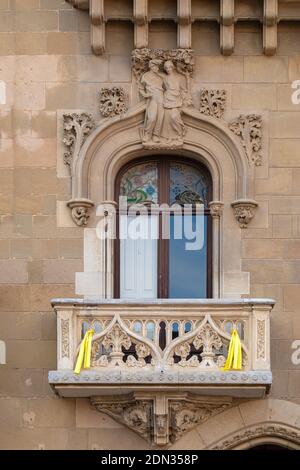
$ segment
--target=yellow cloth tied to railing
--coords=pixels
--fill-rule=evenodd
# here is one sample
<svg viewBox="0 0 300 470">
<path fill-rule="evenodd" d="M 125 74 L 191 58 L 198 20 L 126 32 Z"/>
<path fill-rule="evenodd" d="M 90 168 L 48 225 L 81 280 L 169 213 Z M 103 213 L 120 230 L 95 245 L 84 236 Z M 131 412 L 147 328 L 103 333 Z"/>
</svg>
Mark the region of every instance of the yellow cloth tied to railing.
<svg viewBox="0 0 300 470">
<path fill-rule="evenodd" d="M 85 335 L 81 343 L 76 363 L 74 371 L 74 373 L 79 374 L 83 366 L 84 369 L 89 368 L 90 368 L 91 358 L 91 352 L 92 340 L 94 333 L 94 329 L 89 329 L 91 330 L 86 331 Z"/>
<path fill-rule="evenodd" d="M 226 371 L 233 370 L 241 370 L 242 368 L 242 351 L 241 342 L 238 333 L 236 329 L 233 329 L 229 346 L 227 359 L 225 365 L 222 370 Z"/>
</svg>

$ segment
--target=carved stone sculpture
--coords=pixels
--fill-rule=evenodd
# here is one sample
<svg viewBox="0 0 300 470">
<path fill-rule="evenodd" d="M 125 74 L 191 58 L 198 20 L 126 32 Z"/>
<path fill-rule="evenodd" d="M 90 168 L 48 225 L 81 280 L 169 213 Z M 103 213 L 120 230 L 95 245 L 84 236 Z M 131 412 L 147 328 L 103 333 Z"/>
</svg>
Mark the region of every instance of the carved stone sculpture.
<svg viewBox="0 0 300 470">
<path fill-rule="evenodd" d="M 184 106 L 189 106 L 192 104 L 190 92 L 190 79 L 193 68 L 192 56 L 191 51 L 183 50 L 166 51 L 160 50 L 141 49 L 133 51 L 133 71 L 138 81 L 140 95 L 147 101 L 147 105 L 144 126 L 141 133 L 143 143 L 146 148 L 174 148 L 183 146 L 183 139 L 185 132 L 185 127 L 181 115 L 181 111 Z"/>
<path fill-rule="evenodd" d="M 252 200 L 241 199 L 241 200 L 234 201 L 231 205 L 233 209 L 235 217 L 238 222 L 240 226 L 240 228 L 247 228 L 249 223 L 250 223 L 253 218 L 255 213 L 255 209 L 256 209 L 258 205 L 256 201 Z"/>
<path fill-rule="evenodd" d="M 86 138 L 91 132 L 94 128 L 95 124 L 92 115 L 84 112 L 82 113 L 67 113 L 63 114 L 63 127 L 64 133 L 63 142 L 67 149 L 67 150 L 64 154 L 64 164 L 71 166 L 74 155 L 78 154 Z"/>
<path fill-rule="evenodd" d="M 73 221 L 79 226 L 83 226 L 87 225 L 87 223 L 89 216 L 89 209 L 90 209 L 95 205 L 92 201 L 88 199 L 83 198 L 81 199 L 73 199 L 69 201 L 68 200 L 67 206 L 70 207 Z"/>
<path fill-rule="evenodd" d="M 226 102 L 226 90 L 220 90 L 216 89 L 216 90 L 203 89 L 200 93 L 200 112 L 205 115 L 214 117 L 218 119 L 222 118 L 225 110 Z"/>
<path fill-rule="evenodd" d="M 139 86 L 140 95 L 147 100 L 147 104 L 143 134 L 143 140 L 144 144 L 151 142 L 155 143 L 159 143 L 161 138 L 164 115 L 163 98 L 163 75 L 159 72 L 161 61 L 157 59 L 154 59 L 149 62 L 149 70 L 142 75 Z"/>
<path fill-rule="evenodd" d="M 210 213 L 213 218 L 220 218 L 223 212 L 224 203 L 220 201 L 211 201 L 209 204 Z"/>
<path fill-rule="evenodd" d="M 100 91 L 100 113 L 105 117 L 112 117 L 123 114 L 128 110 L 127 103 L 127 97 L 125 91 L 122 87 L 113 87 L 109 88 L 102 88 Z"/>
<path fill-rule="evenodd" d="M 262 157 L 261 153 L 262 145 L 262 116 L 254 114 L 249 115 L 241 115 L 236 119 L 229 123 L 229 127 L 232 132 L 241 138 L 242 143 L 249 163 L 254 163 L 255 166 L 262 166 Z"/>
</svg>

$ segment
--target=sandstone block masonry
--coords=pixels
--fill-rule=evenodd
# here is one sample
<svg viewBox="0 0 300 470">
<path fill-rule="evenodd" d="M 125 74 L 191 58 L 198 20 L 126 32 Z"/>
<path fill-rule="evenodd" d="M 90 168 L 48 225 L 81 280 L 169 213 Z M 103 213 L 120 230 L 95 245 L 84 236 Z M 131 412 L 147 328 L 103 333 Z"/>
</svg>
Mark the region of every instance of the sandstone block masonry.
<svg viewBox="0 0 300 470">
<path fill-rule="evenodd" d="M 75 297 L 75 272 L 83 271 L 83 231 L 71 221 L 69 211 L 59 212 L 58 208 L 71 198 L 71 180 L 63 164 L 62 113 L 80 110 L 92 114 L 98 124 L 102 118 L 99 111 L 99 92 L 102 87 L 120 86 L 128 93 L 130 106 L 138 102 L 137 87 L 131 70 L 131 52 L 135 47 L 137 22 L 133 17 L 133 1 L 110 2 L 105 29 L 105 47 L 100 47 L 102 55 L 95 55 L 91 47 L 91 22 L 87 9 L 73 9 L 74 1 L 54 0 L 0 0 L 0 81 L 5 83 L 5 102 L 0 105 L 0 339 L 6 343 L 6 364 L 0 364 L 0 449 L 146 449 L 147 445 L 144 440 L 107 416 L 92 409 L 87 399 L 57 398 L 48 384 L 47 371 L 56 368 L 56 318 L 50 304 L 51 297 Z M 205 423 L 176 444 L 175 449 L 211 447 L 216 439 L 252 426 L 263 417 L 300 430 L 300 366 L 291 362 L 291 343 L 300 337 L 300 106 L 291 103 L 292 81 L 300 79 L 300 2 L 283 0 L 276 1 L 278 12 L 265 12 L 263 0 L 234 0 L 236 21 L 230 13 L 226 22 L 220 12 L 220 1 L 192 1 L 188 36 L 180 34 L 181 41 L 188 39 L 195 56 L 195 69 L 192 85 L 193 98 L 199 104 L 201 88 L 226 89 L 227 103 L 224 117 L 228 122 L 239 114 L 261 114 L 264 122 L 263 165 L 255 169 L 254 196 L 259 205 L 256 216 L 242 235 L 241 249 L 237 254 L 232 246 L 228 247 L 229 254 L 245 275 L 240 279 L 232 272 L 228 288 L 231 293 L 239 282 L 254 297 L 272 297 L 277 301 L 271 320 L 271 340 L 273 384 L 268 400 L 239 404 L 221 418 Z M 142 39 L 146 38 L 148 48 L 178 48 L 178 31 L 176 2 L 150 1 Z M 271 19 L 269 23 L 262 21 L 266 13 Z"/>
</svg>

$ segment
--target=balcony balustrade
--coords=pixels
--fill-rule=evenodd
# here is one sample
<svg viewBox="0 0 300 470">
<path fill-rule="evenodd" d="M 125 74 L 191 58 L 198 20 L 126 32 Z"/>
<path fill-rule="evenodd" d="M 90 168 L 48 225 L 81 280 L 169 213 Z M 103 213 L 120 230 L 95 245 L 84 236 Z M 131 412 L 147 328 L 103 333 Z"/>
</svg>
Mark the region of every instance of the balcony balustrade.
<svg viewBox="0 0 300 470">
<path fill-rule="evenodd" d="M 49 371 L 49 382 L 59 395 L 65 397 L 89 397 L 95 407 L 127 425 L 148 439 L 154 439 L 156 444 L 163 445 L 177 439 L 183 428 L 178 423 L 179 407 L 182 416 L 186 416 L 187 408 L 193 416 L 192 425 L 197 417 L 202 420 L 230 405 L 234 398 L 262 398 L 270 388 L 272 380 L 270 365 L 270 313 L 275 302 L 269 299 L 161 300 L 141 302 L 135 301 L 113 300 L 97 302 L 78 299 L 53 299 L 53 306 L 57 316 L 58 349 L 57 354 L 57 371 Z M 233 328 L 238 331 L 242 346 L 242 370 L 223 371 Z M 91 367 L 77 374 L 73 372 L 80 345 L 85 333 L 89 328 L 94 330 L 92 342 Z M 199 409 L 206 412 L 199 417 Z M 148 422 L 152 424 L 148 430 Z"/>
</svg>

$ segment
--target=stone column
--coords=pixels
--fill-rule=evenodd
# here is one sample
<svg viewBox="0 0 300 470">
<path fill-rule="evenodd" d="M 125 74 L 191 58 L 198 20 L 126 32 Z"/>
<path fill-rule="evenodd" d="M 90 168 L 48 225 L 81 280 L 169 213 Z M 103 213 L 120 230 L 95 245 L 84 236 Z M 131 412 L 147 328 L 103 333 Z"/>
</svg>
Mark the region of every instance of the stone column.
<svg viewBox="0 0 300 470">
<path fill-rule="evenodd" d="M 222 276 L 221 257 L 221 217 L 223 211 L 224 203 L 220 201 L 213 201 L 209 203 L 210 212 L 213 220 L 212 236 L 213 250 L 213 265 L 212 269 L 213 281 L 213 298 L 221 298 L 221 280 Z"/>
<path fill-rule="evenodd" d="M 82 295 L 87 299 L 108 299 L 113 297 L 113 281 L 114 251 L 116 212 L 116 203 L 113 201 L 105 201 L 98 205 L 96 215 L 100 218 L 95 228 L 88 228 L 84 229 L 84 272 L 76 273 L 76 294 Z"/>
</svg>

